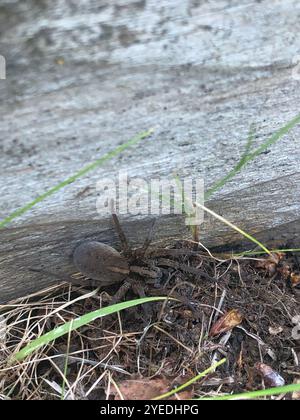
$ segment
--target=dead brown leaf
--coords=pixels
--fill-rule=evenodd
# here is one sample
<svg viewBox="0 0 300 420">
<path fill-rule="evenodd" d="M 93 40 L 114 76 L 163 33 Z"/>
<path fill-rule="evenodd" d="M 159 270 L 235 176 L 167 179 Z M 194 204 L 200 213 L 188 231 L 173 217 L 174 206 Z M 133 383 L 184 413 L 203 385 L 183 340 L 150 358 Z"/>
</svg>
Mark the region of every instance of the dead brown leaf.
<svg viewBox="0 0 300 420">
<path fill-rule="evenodd" d="M 168 392 L 172 389 L 172 383 L 165 378 L 156 378 L 152 379 L 128 380 L 124 381 L 118 385 L 119 390 L 125 400 L 149 400 L 164 394 Z M 193 391 L 184 391 L 169 398 L 169 400 L 179 400 L 191 399 L 193 395 Z M 122 400 L 117 390 L 113 386 L 111 392 L 115 396 L 115 400 Z"/>
<path fill-rule="evenodd" d="M 291 275 L 292 270 L 291 269 L 290 265 L 286 264 L 283 264 L 282 266 L 277 269 L 277 270 L 282 276 L 285 280 L 289 280 Z"/>
<path fill-rule="evenodd" d="M 257 371 L 262 377 L 267 387 L 277 387 L 284 386 L 285 384 L 285 380 L 275 371 L 269 366 L 263 363 L 256 363 L 255 368 Z"/>
<path fill-rule="evenodd" d="M 215 323 L 211 329 L 210 334 L 211 337 L 214 337 L 231 330 L 242 323 L 243 319 L 243 317 L 240 311 L 236 309 L 233 309 L 224 315 Z"/>
<path fill-rule="evenodd" d="M 286 255 L 282 253 L 273 253 L 264 259 L 260 260 L 255 264 L 257 268 L 265 270 L 270 277 L 274 275 L 276 272 L 278 265 L 283 259 Z"/>
<path fill-rule="evenodd" d="M 300 285 L 300 274 L 294 273 L 294 271 L 291 275 L 291 280 L 293 288 L 294 287 L 296 287 Z"/>
</svg>

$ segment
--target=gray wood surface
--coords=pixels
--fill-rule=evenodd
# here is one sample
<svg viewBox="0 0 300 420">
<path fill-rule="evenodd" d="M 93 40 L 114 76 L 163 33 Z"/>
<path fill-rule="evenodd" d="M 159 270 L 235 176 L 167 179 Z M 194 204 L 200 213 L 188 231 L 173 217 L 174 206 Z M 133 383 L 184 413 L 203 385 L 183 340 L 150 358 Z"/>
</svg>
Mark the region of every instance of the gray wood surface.
<svg viewBox="0 0 300 420">
<path fill-rule="evenodd" d="M 130 175 L 147 179 L 172 177 L 174 172 L 195 178 L 204 177 L 207 189 L 232 168 L 243 152 L 251 124 L 255 125 L 257 133 L 253 146 L 258 146 L 300 111 L 298 66 L 300 38 L 300 2 L 292 0 L 264 0 L 257 2 L 242 0 L 161 0 L 81 0 L 77 1 L 57 0 L 0 0 L 0 52 L 7 60 L 7 80 L 0 80 L 0 167 L 0 220 L 75 172 L 140 132 L 153 127 L 155 131 L 152 137 L 133 147 L 41 203 L 0 232 L 0 303 L 33 292 L 53 283 L 56 279 L 30 272 L 29 268 L 44 265 L 47 269 L 61 273 L 71 273 L 70 254 L 78 242 L 92 237 L 116 245 L 116 238 L 108 218 L 96 212 L 96 182 L 104 178 L 114 177 L 118 170 L 128 170 Z M 210 200 L 206 205 L 264 241 L 282 243 L 288 240 L 299 246 L 300 215 L 299 126 L 266 152 L 258 157 Z M 227 245 L 240 240 L 240 236 L 209 217 L 202 228 L 202 242 L 209 246 Z M 155 239 L 166 242 L 189 234 L 181 217 L 160 217 Z M 139 245 L 146 236 L 151 218 L 129 216 L 121 220 L 133 245 Z"/>
</svg>

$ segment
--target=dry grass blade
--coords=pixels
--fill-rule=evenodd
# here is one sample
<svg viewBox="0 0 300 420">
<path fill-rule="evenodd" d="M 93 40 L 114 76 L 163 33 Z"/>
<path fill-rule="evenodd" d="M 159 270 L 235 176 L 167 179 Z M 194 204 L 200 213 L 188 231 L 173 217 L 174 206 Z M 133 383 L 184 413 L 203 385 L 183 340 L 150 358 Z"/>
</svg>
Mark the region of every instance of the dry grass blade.
<svg viewBox="0 0 300 420">
<path fill-rule="evenodd" d="M 230 227 L 234 230 L 241 234 L 243 236 L 251 241 L 257 245 L 267 254 L 271 255 L 271 252 L 260 242 L 252 236 L 223 217 L 219 215 L 205 206 L 199 203 L 195 203 L 196 206 L 202 209 L 213 216 L 214 217 Z"/>
</svg>

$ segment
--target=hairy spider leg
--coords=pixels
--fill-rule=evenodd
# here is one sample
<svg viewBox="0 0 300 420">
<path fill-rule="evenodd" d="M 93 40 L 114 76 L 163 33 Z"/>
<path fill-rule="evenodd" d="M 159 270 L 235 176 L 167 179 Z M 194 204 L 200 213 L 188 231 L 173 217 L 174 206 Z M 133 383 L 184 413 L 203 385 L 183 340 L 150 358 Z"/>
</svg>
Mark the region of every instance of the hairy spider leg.
<svg viewBox="0 0 300 420">
<path fill-rule="evenodd" d="M 131 289 L 132 285 L 130 279 L 126 279 L 115 294 L 112 298 L 111 300 L 111 304 L 115 304 L 119 302 L 124 298 L 125 298 L 126 293 Z"/>
<path fill-rule="evenodd" d="M 122 249 L 125 254 L 129 254 L 131 251 L 131 250 L 124 232 L 119 221 L 118 217 L 116 213 L 112 213 L 112 218 L 115 228 L 116 231 L 119 237 L 121 243 Z"/>
<path fill-rule="evenodd" d="M 144 257 L 153 239 L 154 232 L 156 223 L 156 217 L 152 222 L 152 223 L 147 236 L 144 242 L 144 243 L 139 251 L 139 254 L 142 256 L 140 257 Z"/>
</svg>

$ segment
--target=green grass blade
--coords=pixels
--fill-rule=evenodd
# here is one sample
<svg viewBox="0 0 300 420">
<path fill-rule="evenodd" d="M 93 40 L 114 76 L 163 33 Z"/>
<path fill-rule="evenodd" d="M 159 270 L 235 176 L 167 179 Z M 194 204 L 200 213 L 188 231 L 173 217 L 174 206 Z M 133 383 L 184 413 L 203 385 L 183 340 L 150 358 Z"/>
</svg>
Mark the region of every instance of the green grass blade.
<svg viewBox="0 0 300 420">
<path fill-rule="evenodd" d="M 221 361 L 216 363 L 212 366 L 203 372 L 199 374 L 195 377 L 188 381 L 184 384 L 164 394 L 157 397 L 153 398 L 153 400 L 161 400 L 166 399 L 175 394 L 183 390 L 194 383 L 208 375 L 210 373 L 215 371 L 219 366 L 223 365 L 226 361 L 226 359 L 222 359 Z"/>
<path fill-rule="evenodd" d="M 265 255 L 265 252 L 263 251 L 245 251 L 240 253 L 234 254 L 232 254 L 232 258 L 244 257 L 251 256 L 256 256 Z M 269 251 L 272 253 L 299 253 L 300 251 L 300 249 L 299 248 L 296 248 L 292 249 L 275 249 Z"/>
<path fill-rule="evenodd" d="M 292 129 L 300 123 L 300 113 L 290 121 L 276 132 L 267 140 L 260 146 L 252 152 L 250 152 L 250 147 L 252 143 L 253 139 L 253 132 L 251 129 L 246 149 L 242 157 L 235 167 L 223 178 L 215 183 L 212 188 L 211 188 L 206 192 L 205 197 L 206 200 L 210 198 L 215 192 L 219 190 L 237 174 L 241 171 L 243 167 L 267 150 L 267 149 L 278 141 Z"/>
<path fill-rule="evenodd" d="M 73 323 L 74 320 L 73 319 L 70 323 L 68 335 L 67 346 L 67 351 L 66 349 L 64 368 L 63 377 L 63 381 L 61 389 L 61 399 L 62 401 L 65 397 L 65 391 L 67 383 L 66 377 L 67 379 L 68 363 L 70 350 L 71 344 L 71 335 Z"/>
<path fill-rule="evenodd" d="M 299 114 L 291 120 L 284 126 L 276 132 L 265 142 L 253 152 L 248 156 L 245 162 L 246 163 L 254 159 L 267 150 L 267 149 L 278 141 L 292 129 L 300 123 L 300 114 Z"/>
<path fill-rule="evenodd" d="M 208 190 L 205 194 L 205 199 L 207 199 L 211 197 L 215 192 L 219 190 L 229 181 L 246 165 L 247 161 L 253 141 L 254 135 L 254 131 L 253 127 L 251 127 L 246 147 L 244 153 L 239 161 L 233 169 L 223 178 L 215 183 L 212 188 Z"/>
<path fill-rule="evenodd" d="M 167 297 L 151 297 L 147 298 L 137 299 L 112 305 L 89 313 L 68 322 L 41 336 L 27 345 L 21 350 L 17 353 L 11 357 L 10 362 L 21 361 L 34 352 L 38 349 L 50 343 L 58 338 L 71 332 L 85 325 L 89 324 L 99 318 L 107 316 L 132 307 L 140 305 L 145 303 L 154 302 L 160 301 L 168 299 Z"/>
<path fill-rule="evenodd" d="M 47 191 L 39 196 L 31 202 L 27 204 L 23 207 L 15 211 L 8 216 L 0 222 L 0 229 L 4 228 L 8 224 L 18 217 L 24 214 L 31 209 L 36 205 L 57 192 L 66 186 L 72 183 L 83 176 L 99 167 L 109 160 L 113 158 L 121 153 L 130 147 L 136 144 L 140 141 L 150 136 L 153 132 L 153 129 L 140 133 L 126 143 L 122 144 L 106 154 L 92 163 L 86 166 L 73 175 Z"/>
<path fill-rule="evenodd" d="M 200 398 L 197 400 L 216 401 L 240 400 L 261 398 L 268 396 L 272 396 L 300 391 L 300 384 L 292 384 L 294 385 L 289 385 L 281 387 L 266 389 L 267 390 L 262 390 L 244 393 L 240 394 L 209 398 Z"/>
</svg>

